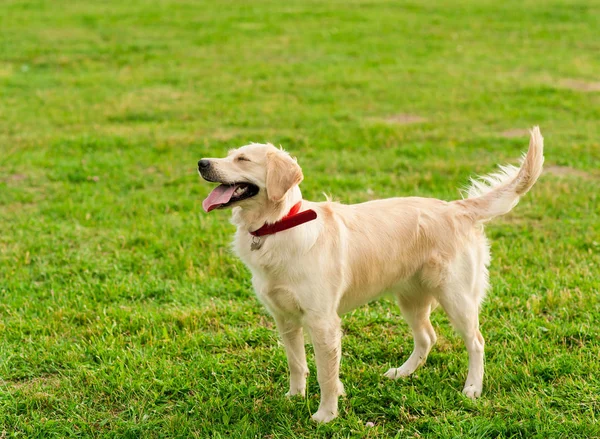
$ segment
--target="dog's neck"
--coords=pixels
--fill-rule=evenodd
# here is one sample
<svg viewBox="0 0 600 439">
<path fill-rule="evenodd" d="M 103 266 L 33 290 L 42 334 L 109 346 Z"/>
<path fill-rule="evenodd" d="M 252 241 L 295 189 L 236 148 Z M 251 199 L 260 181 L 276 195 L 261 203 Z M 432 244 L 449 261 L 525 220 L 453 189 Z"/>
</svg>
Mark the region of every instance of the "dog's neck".
<svg viewBox="0 0 600 439">
<path fill-rule="evenodd" d="M 279 202 L 269 202 L 265 208 L 260 211 L 253 209 L 245 209 L 241 207 L 235 208 L 232 213 L 232 223 L 239 228 L 248 232 L 256 230 L 266 224 L 273 224 L 285 217 L 296 203 L 302 200 L 302 195 L 299 187 L 295 186 L 287 192 L 283 200 Z"/>
</svg>

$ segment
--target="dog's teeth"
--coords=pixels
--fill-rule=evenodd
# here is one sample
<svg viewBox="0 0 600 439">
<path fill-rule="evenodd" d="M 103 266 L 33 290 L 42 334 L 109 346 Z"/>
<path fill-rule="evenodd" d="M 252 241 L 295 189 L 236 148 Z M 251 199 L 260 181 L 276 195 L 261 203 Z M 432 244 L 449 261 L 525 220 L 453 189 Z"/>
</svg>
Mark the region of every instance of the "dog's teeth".
<svg viewBox="0 0 600 439">
<path fill-rule="evenodd" d="M 237 187 L 234 192 L 234 195 L 237 196 L 238 196 L 242 194 L 246 191 L 247 187 Z"/>
</svg>

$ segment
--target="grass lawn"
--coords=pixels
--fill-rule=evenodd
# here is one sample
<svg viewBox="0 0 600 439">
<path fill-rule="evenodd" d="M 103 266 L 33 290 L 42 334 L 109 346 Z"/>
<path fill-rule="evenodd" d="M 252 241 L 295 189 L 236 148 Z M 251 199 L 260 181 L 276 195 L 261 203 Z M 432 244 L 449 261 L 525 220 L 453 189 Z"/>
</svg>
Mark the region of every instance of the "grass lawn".
<svg viewBox="0 0 600 439">
<path fill-rule="evenodd" d="M 79 1 L 3 0 L 0 4 L 0 438 L 124 437 L 273 438 L 314 437 L 451 437 L 600 438 L 600 3 L 594 0 L 507 1 L 475 0 L 432 2 L 386 0 L 310 1 L 240 0 L 205 2 L 186 0 Z M 254 141 L 278 143 L 298 157 L 306 175 L 302 189 L 306 199 L 322 200 L 324 191 L 345 204 L 392 196 L 416 195 L 455 199 L 471 174 L 493 171 L 495 163 L 514 163 L 529 142 L 525 129 L 539 123 L 546 140 L 546 173 L 513 212 L 486 227 L 492 243 L 491 289 L 481 312 L 482 332 L 487 341 L 484 393 L 475 403 L 460 395 L 468 366 L 465 348 L 441 311 L 432 316 L 439 338 L 425 366 L 412 378 L 393 382 L 381 377 L 388 367 L 401 365 L 412 349 L 412 337 L 395 304 L 388 298 L 361 308 L 344 317 L 342 376 L 348 396 L 341 400 L 339 419 L 320 427 L 309 421 L 319 395 L 311 349 L 308 399 L 287 399 L 287 364 L 273 321 L 252 294 L 249 271 L 228 250 L 233 230 L 225 210 L 206 215 L 200 204 L 211 188 L 196 173 L 196 160 Z"/>
</svg>

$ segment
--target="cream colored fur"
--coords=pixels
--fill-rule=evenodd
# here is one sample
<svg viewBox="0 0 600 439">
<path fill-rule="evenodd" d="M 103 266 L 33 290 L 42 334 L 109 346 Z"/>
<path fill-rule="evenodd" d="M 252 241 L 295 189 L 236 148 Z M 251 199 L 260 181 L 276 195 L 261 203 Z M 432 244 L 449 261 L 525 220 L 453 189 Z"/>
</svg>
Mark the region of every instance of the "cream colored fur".
<svg viewBox="0 0 600 439">
<path fill-rule="evenodd" d="M 321 399 L 319 410 L 312 416 L 315 421 L 328 422 L 338 415 L 338 396 L 345 392 L 339 377 L 341 351 L 341 315 L 388 292 L 395 295 L 405 318 L 414 333 L 414 351 L 400 367 L 389 369 L 384 376 L 393 379 L 408 376 L 424 363 L 437 337 L 429 319 L 430 311 L 439 303 L 464 341 L 469 355 L 468 373 L 463 392 L 468 397 L 475 398 L 481 395 L 484 370 L 484 340 L 479 331 L 478 311 L 488 285 L 489 248 L 481 223 L 508 212 L 532 186 L 543 169 L 543 139 L 537 126 L 532 131 L 529 149 L 520 167 L 503 167 L 500 172 L 473 182 L 466 199 L 449 202 L 417 197 L 384 199 L 355 205 L 345 205 L 333 202 L 312 202 L 303 200 L 298 185 L 302 179 L 301 169 L 287 153 L 270 145 L 251 144 L 233 151 L 224 159 L 209 159 L 223 182 L 251 182 L 261 189 L 256 196 L 238 203 L 233 209 L 232 222 L 237 226 L 233 248 L 251 271 L 256 294 L 275 319 L 286 350 L 290 372 L 290 387 L 288 395 L 305 395 L 307 372 L 303 328 L 309 332 L 314 346 Z M 279 220 L 301 199 L 302 210 L 314 209 L 318 216 L 316 220 L 264 238 L 260 250 L 251 250 L 252 237 L 249 232 Z M 237 159 L 242 154 L 251 161 Z M 287 175 L 272 175 L 283 171 Z"/>
</svg>

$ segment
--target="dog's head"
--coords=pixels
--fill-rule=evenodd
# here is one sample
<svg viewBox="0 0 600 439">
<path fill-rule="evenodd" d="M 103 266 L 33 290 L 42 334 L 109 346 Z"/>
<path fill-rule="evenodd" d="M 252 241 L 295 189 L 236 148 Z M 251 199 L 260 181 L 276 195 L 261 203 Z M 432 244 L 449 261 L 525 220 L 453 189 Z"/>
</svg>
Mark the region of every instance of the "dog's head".
<svg viewBox="0 0 600 439">
<path fill-rule="evenodd" d="M 221 183 L 208 196 L 203 202 L 203 208 L 209 213 L 212 209 L 231 207 L 235 205 L 244 208 L 252 208 L 282 202 L 289 190 L 300 183 L 303 178 L 302 170 L 295 160 L 288 153 L 269 144 L 250 144 L 230 151 L 226 158 L 208 158 L 198 161 L 198 169 L 201 176 L 209 182 Z"/>
</svg>

